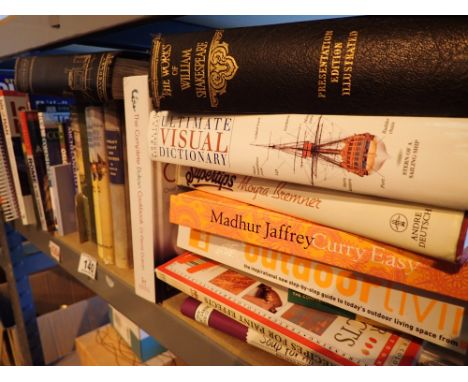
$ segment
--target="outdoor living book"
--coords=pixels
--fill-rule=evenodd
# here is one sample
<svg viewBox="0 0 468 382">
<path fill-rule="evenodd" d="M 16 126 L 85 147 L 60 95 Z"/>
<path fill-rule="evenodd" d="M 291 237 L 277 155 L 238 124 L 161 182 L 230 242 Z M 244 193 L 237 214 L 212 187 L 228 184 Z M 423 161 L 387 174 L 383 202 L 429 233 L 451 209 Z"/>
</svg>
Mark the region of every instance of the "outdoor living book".
<svg viewBox="0 0 468 382">
<path fill-rule="evenodd" d="M 332 190 L 241 175 L 214 170 L 208 170 L 192 167 L 178 166 L 177 185 L 205 191 L 304 219 L 383 242 L 395 246 L 439 259 L 456 262 L 463 253 L 460 242 L 466 234 L 465 212 L 412 203 L 348 193 Z"/>
<path fill-rule="evenodd" d="M 153 40 L 150 73 L 151 92 L 155 106 L 163 110 L 175 110 L 183 112 L 238 113 L 302 113 L 435 116 L 467 116 L 466 102 L 468 91 L 461 80 L 468 78 L 468 59 L 464 50 L 468 36 L 468 17 L 426 16 L 377 16 L 373 15 L 260 26 L 157 35 Z"/>
<path fill-rule="evenodd" d="M 323 303 L 327 303 L 374 321 L 379 324 L 407 333 L 464 355 L 468 348 L 468 336 L 466 306 L 463 302 L 445 299 L 440 295 L 427 293 L 415 288 L 402 288 L 397 284 L 377 279 L 373 277 L 346 270 L 239 241 L 192 229 L 179 225 L 177 245 L 181 248 L 264 280 L 289 288 L 288 301 L 297 302 L 290 299 L 291 291 L 297 291 Z M 467 281 L 460 279 L 458 283 Z M 323 305 L 319 309 L 324 310 Z"/>
<path fill-rule="evenodd" d="M 151 156 L 153 160 L 213 170 L 225 171 L 250 176 L 395 199 L 462 210 L 468 209 L 468 175 L 465 170 L 468 165 L 468 118 L 449 118 L 284 114 L 254 115 L 212 115 L 178 114 L 163 111 L 152 113 L 149 141 Z"/>
<path fill-rule="evenodd" d="M 333 314 L 294 304 L 287 301 L 287 289 L 257 279 L 237 272 L 217 263 L 192 254 L 188 253 L 179 256 L 156 268 L 157 277 L 174 287 L 236 320 L 298 352 L 313 360 L 315 365 L 410 365 L 416 363 L 421 346 L 419 342 L 379 328 L 374 327 L 368 324 Z"/>
<path fill-rule="evenodd" d="M 171 196 L 170 221 L 176 224 L 187 226 L 198 230 L 241 241 L 251 244 L 360 273 L 456 298 L 462 301 L 468 301 L 468 264 L 462 265 L 439 261 L 394 247 L 363 237 L 276 212 L 201 191 L 196 190 Z"/>
</svg>

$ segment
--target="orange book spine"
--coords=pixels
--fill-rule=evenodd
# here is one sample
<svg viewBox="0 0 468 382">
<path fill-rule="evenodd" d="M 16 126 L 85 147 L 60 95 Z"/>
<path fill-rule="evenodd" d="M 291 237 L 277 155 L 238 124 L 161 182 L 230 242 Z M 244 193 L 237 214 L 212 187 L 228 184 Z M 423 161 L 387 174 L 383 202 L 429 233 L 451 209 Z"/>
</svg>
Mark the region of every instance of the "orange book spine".
<svg viewBox="0 0 468 382">
<path fill-rule="evenodd" d="M 198 191 L 193 191 L 171 196 L 170 217 L 171 222 L 264 247 L 346 269 L 456 298 L 464 301 L 468 300 L 468 266 L 459 266 L 454 264 L 444 263 L 353 234 L 316 224 L 311 222 L 222 197 Z"/>
</svg>

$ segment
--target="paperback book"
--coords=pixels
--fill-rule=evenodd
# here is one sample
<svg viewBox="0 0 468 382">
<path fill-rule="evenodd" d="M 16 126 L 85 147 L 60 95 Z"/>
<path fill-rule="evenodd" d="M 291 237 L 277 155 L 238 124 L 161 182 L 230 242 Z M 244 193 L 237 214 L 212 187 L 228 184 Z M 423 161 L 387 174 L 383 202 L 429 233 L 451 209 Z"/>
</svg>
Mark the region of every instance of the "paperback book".
<svg viewBox="0 0 468 382">
<path fill-rule="evenodd" d="M 0 114 L 2 122 L 4 141 L 9 160 L 14 188 L 23 225 L 35 224 L 36 220 L 33 199 L 33 194 L 31 190 L 28 178 L 28 167 L 25 160 L 23 152 L 21 136 L 21 124 L 19 118 L 19 112 L 23 110 L 29 110 L 29 100 L 27 94 L 12 91 L 0 90 Z"/>
<path fill-rule="evenodd" d="M 317 365 L 410 365 L 416 362 L 421 346 L 418 342 L 364 323 L 333 314 L 294 304 L 287 301 L 287 289 L 260 281 L 255 278 L 229 269 L 218 263 L 188 253 L 179 256 L 160 266 L 156 270 L 157 276 L 174 287 L 259 332 L 280 342 L 285 346 L 309 358 Z"/>
<path fill-rule="evenodd" d="M 291 299 L 292 292 L 296 291 L 322 303 L 327 303 L 352 313 L 357 316 L 372 320 L 379 324 L 413 335 L 442 347 L 463 354 L 468 350 L 468 337 L 466 303 L 445 299 L 440 295 L 427 293 L 415 288 L 402 288 L 397 284 L 365 275 L 279 252 L 273 250 L 188 228 L 180 225 L 177 244 L 181 248 L 221 263 L 234 269 L 282 286 L 289 289 L 289 301 L 297 303 L 297 299 Z M 323 304 L 319 309 L 324 310 Z"/>
<path fill-rule="evenodd" d="M 444 209 L 425 205 L 367 196 L 284 182 L 191 167 L 179 166 L 177 184 L 188 187 L 223 196 L 304 219 L 352 233 L 425 255 L 452 262 L 462 260 L 463 250 L 462 241 L 466 235 L 467 226 L 464 211 Z"/>
<path fill-rule="evenodd" d="M 422 256 L 363 237 L 317 224 L 297 218 L 219 196 L 196 190 L 171 196 L 170 219 L 173 223 L 190 227 L 201 231 L 226 237 L 303 258 L 334 266 L 367 275 L 437 293 L 464 301 L 468 301 L 468 264 L 461 265 L 443 262 Z"/>
</svg>

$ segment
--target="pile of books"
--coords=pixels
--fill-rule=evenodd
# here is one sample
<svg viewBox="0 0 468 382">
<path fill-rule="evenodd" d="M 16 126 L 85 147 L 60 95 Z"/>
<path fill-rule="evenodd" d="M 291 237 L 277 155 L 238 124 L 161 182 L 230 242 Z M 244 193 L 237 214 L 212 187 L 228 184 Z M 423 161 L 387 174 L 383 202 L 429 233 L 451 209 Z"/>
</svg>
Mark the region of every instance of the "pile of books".
<svg viewBox="0 0 468 382">
<path fill-rule="evenodd" d="M 193 189 L 170 197 L 170 222 L 178 225 L 178 248 L 188 251 L 155 269 L 158 277 L 199 301 L 187 300 L 187 314 L 214 327 L 222 314 L 244 328 L 240 337 L 296 364 L 386 365 L 462 363 L 467 351 L 466 302 L 468 298 L 467 233 L 468 181 L 465 169 L 468 164 L 468 121 L 463 99 L 467 92 L 453 82 L 453 72 L 468 76 L 468 61 L 455 53 L 457 43 L 466 44 L 468 31 L 463 18 L 359 17 L 324 21 L 202 32 L 154 38 L 149 83 L 155 108 L 149 119 L 149 149 L 152 160 L 177 165 L 176 184 Z M 444 47 L 444 54 L 434 53 L 434 45 Z"/>
<path fill-rule="evenodd" d="M 468 59 L 463 50 L 468 40 L 468 20 L 464 17 L 379 17 L 371 16 L 155 36 L 149 62 L 139 63 L 109 53 L 57 58 L 18 58 L 15 76 L 18 93 L 0 92 L 0 105 L 4 134 L 0 134 L 0 192 L 9 220 L 21 217 L 24 225 L 39 222 L 42 229 L 63 234 L 77 230 L 81 240 L 96 240 L 102 261 L 125 267 L 134 266 L 136 294 L 151 301 L 162 301 L 167 294 L 167 283 L 191 296 L 182 305 L 182 313 L 299 365 L 364 365 L 463 364 L 468 346 L 466 311 L 468 296 L 467 236 L 468 180 L 468 114 L 466 110 Z M 31 110 L 26 93 L 40 92 L 77 96 L 78 104 L 67 111 L 56 107 L 52 112 L 19 111 Z M 58 66 L 66 67 L 44 86 L 44 72 Z"/>
</svg>

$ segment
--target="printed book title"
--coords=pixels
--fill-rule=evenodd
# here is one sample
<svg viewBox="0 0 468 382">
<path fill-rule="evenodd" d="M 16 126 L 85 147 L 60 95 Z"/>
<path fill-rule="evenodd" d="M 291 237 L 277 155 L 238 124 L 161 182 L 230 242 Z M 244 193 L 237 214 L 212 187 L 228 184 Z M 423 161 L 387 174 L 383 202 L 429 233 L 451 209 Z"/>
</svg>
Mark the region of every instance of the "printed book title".
<svg viewBox="0 0 468 382">
<path fill-rule="evenodd" d="M 221 166 L 227 166 L 229 162 L 229 145 L 233 122 L 233 118 L 229 117 L 207 116 L 185 116 L 162 113 L 159 115 L 158 128 L 158 158 L 164 161 L 164 157 L 174 160 L 189 162 L 198 162 Z"/>
</svg>

